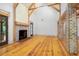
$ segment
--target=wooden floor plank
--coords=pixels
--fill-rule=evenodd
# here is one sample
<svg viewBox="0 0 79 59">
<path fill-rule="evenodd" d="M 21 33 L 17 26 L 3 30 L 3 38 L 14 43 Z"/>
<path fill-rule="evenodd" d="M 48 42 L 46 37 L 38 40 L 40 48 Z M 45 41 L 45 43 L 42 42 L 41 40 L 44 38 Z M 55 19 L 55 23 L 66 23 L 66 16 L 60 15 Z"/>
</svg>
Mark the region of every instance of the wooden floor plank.
<svg viewBox="0 0 79 59">
<path fill-rule="evenodd" d="M 1 47 L 0 48 L 0 55 L 3 56 L 65 56 L 69 55 L 64 48 L 60 41 L 60 40 L 57 39 L 57 37 L 49 36 L 34 36 L 30 39 L 26 40 L 14 43 L 15 44 L 8 45 Z"/>
<path fill-rule="evenodd" d="M 57 38 L 53 38 L 53 42 L 54 40 L 53 45 L 54 56 L 63 56 L 63 53 L 61 47 L 59 46 Z"/>
</svg>

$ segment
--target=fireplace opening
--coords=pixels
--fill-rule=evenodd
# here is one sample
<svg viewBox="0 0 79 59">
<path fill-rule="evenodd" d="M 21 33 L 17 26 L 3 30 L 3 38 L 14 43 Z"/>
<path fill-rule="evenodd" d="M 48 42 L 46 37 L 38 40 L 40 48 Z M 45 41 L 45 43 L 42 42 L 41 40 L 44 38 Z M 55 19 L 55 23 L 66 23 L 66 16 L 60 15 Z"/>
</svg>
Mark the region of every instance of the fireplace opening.
<svg viewBox="0 0 79 59">
<path fill-rule="evenodd" d="M 21 40 L 27 38 L 27 30 L 19 30 L 19 40 Z"/>
</svg>

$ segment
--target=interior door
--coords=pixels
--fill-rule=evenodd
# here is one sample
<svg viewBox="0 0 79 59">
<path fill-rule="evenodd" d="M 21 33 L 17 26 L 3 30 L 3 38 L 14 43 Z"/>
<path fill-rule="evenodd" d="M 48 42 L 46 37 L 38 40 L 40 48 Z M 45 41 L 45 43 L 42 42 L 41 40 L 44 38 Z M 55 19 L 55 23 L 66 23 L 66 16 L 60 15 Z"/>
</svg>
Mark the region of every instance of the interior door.
<svg viewBox="0 0 79 59">
<path fill-rule="evenodd" d="M 6 16 L 0 15 L 0 46 L 1 46 L 8 43 L 8 22 L 7 24 L 8 20 L 8 17 Z"/>
</svg>

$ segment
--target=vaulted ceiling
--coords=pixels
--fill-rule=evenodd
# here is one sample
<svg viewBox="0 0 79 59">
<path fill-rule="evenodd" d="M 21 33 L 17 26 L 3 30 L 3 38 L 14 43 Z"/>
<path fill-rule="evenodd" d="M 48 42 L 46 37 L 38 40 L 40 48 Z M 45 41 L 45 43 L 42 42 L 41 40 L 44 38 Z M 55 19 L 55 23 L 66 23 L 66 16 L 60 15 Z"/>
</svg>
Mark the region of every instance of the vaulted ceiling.
<svg viewBox="0 0 79 59">
<path fill-rule="evenodd" d="M 42 7 L 48 6 L 54 9 L 59 12 L 60 12 L 60 3 L 23 3 L 23 4 L 27 9 L 28 7 L 29 12 L 29 16 L 32 14 L 35 9 Z"/>
<path fill-rule="evenodd" d="M 60 4 L 58 3 L 23 3 L 23 5 L 27 7 L 28 9 L 29 7 L 29 10 L 38 8 L 42 7 L 47 6 L 51 7 L 58 11 L 60 11 Z"/>
<path fill-rule="evenodd" d="M 28 7 L 29 13 L 28 11 L 29 15 L 29 16 L 33 13 L 35 9 L 46 6 L 48 6 L 54 9 L 59 12 L 60 12 L 60 3 L 20 3 L 23 4 L 27 9 Z M 18 4 L 19 3 L 15 3 L 14 6 L 16 8 Z"/>
</svg>

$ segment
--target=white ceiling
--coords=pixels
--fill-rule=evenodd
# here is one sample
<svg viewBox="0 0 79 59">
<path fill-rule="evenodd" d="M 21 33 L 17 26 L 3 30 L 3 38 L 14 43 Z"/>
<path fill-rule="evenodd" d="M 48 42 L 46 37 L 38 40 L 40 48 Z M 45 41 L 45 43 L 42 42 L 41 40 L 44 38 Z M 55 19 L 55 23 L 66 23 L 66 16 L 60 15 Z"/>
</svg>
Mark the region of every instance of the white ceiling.
<svg viewBox="0 0 79 59">
<path fill-rule="evenodd" d="M 38 7 L 50 5 L 55 3 L 35 3 L 35 6 Z M 32 3 L 22 3 L 25 7 L 29 8 L 30 7 Z"/>
</svg>

